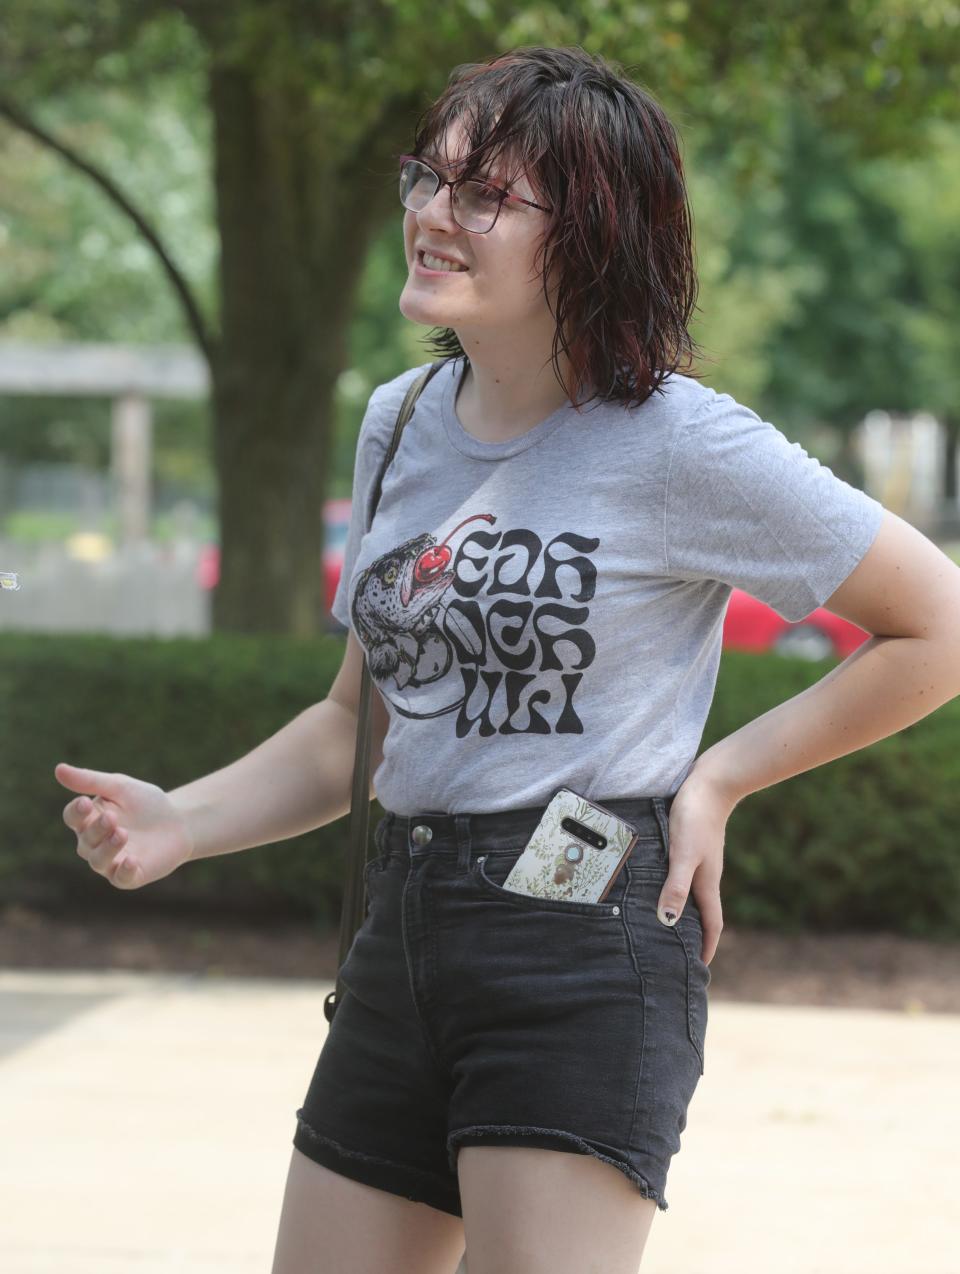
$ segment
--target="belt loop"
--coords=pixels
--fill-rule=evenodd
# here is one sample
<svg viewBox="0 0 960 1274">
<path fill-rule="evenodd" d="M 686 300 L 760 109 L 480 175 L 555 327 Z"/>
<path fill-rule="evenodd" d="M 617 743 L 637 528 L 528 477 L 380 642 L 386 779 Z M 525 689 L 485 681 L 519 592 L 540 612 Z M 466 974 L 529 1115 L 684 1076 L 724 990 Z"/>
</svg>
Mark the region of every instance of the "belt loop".
<svg viewBox="0 0 960 1274">
<path fill-rule="evenodd" d="M 386 846 L 389 841 L 390 832 L 392 828 L 395 817 L 392 811 L 387 811 L 381 819 L 379 820 L 375 830 L 375 843 L 379 854 L 382 855 L 386 852 Z"/>
<path fill-rule="evenodd" d="M 471 856 L 470 816 L 464 813 L 454 815 L 458 854 L 457 865 L 459 870 L 465 871 L 469 868 Z"/>
<path fill-rule="evenodd" d="M 657 796 L 652 798 L 653 809 L 659 825 L 662 844 L 663 848 L 662 861 L 667 864 L 669 860 L 669 828 L 668 813 L 664 797 Z"/>
</svg>

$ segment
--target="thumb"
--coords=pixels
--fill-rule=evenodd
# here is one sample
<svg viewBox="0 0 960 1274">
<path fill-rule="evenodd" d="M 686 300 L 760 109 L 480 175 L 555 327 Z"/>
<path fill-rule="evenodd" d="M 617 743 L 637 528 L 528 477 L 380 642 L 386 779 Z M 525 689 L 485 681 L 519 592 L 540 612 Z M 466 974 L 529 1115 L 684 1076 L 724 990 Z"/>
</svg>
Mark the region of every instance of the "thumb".
<svg viewBox="0 0 960 1274">
<path fill-rule="evenodd" d="M 689 893 L 690 881 L 685 886 L 677 876 L 669 876 L 665 882 L 659 898 L 657 909 L 657 916 L 661 923 L 669 927 L 675 925 L 683 910 Z"/>
<path fill-rule="evenodd" d="M 115 799 L 119 786 L 116 775 L 109 773 L 74 766 L 61 762 L 55 768 L 54 773 L 57 780 L 70 791 L 85 794 L 93 794 Z"/>
</svg>

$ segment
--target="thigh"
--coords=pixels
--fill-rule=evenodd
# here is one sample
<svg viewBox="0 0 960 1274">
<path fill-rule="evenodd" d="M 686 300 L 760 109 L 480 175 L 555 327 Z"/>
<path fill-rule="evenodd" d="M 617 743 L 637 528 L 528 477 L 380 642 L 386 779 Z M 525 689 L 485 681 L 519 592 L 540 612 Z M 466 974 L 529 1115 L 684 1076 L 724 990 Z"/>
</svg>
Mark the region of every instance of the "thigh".
<svg viewBox="0 0 960 1274">
<path fill-rule="evenodd" d="M 463 1221 L 451 1214 L 343 1176 L 311 1160 L 293 1148 L 284 1195 L 271 1274 L 384 1274 L 454 1274 L 464 1249 Z"/>
<path fill-rule="evenodd" d="M 474 1145 L 463 1147 L 458 1160 L 469 1274 L 601 1274 L 636 1274 L 657 1206 L 655 1200 L 642 1197 L 619 1170 L 592 1157 L 550 1149 Z"/>
</svg>

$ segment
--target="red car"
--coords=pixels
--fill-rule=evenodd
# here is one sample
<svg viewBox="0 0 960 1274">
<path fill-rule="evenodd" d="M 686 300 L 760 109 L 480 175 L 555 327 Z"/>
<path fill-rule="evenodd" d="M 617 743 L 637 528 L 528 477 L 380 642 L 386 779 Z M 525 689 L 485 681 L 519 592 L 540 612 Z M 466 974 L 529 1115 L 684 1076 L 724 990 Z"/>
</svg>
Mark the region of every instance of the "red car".
<svg viewBox="0 0 960 1274">
<path fill-rule="evenodd" d="M 723 631 L 723 648 L 758 652 L 767 652 L 815 660 L 834 657 L 844 658 L 869 638 L 869 633 L 823 607 L 818 608 L 800 622 L 791 623 L 783 619 L 771 608 L 742 590 L 733 588 L 726 613 Z"/>
</svg>

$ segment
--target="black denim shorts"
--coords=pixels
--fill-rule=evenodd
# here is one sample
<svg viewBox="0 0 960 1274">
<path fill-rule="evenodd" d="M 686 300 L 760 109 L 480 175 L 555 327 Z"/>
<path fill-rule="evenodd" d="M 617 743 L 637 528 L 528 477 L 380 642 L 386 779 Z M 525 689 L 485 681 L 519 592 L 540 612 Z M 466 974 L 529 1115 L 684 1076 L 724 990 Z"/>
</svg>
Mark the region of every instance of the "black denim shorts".
<svg viewBox="0 0 960 1274">
<path fill-rule="evenodd" d="M 664 1211 L 669 1160 L 679 1149 L 689 1103 L 703 1070 L 710 970 L 701 958 L 702 923 L 692 892 L 675 927 L 662 925 L 655 911 L 668 868 L 670 796 L 599 801 L 640 827 L 640 837 L 606 899 L 598 903 L 535 899 L 506 890 L 501 884 L 539 821 L 543 805 L 495 813 L 401 816 L 389 812 L 375 828 L 376 855 L 366 867 L 368 910 L 340 971 L 344 989 L 297 1120 L 293 1146 L 315 1161 L 353 1179 L 462 1217 L 456 1155 L 463 1144 L 493 1144 L 544 1147 L 591 1155 L 613 1165 Z"/>
</svg>

